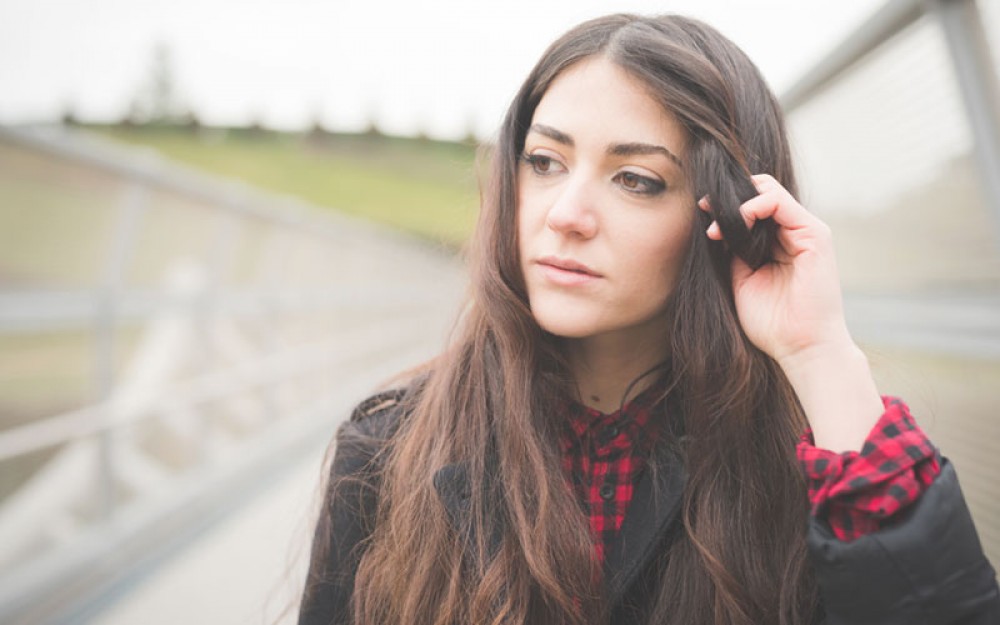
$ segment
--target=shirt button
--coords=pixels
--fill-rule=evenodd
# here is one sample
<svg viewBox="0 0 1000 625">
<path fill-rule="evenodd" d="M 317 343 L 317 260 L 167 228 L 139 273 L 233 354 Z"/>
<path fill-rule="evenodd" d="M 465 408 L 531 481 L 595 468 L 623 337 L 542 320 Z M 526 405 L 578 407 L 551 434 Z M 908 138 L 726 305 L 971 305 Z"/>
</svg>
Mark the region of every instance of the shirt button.
<svg viewBox="0 0 1000 625">
<path fill-rule="evenodd" d="M 599 493 L 600 497 L 606 501 L 610 501 L 614 498 L 616 489 L 614 485 L 610 483 L 604 483 L 600 488 Z"/>
<path fill-rule="evenodd" d="M 620 432 L 619 428 L 615 424 L 606 428 L 605 432 L 605 436 L 606 440 L 610 442 L 612 440 L 618 436 Z"/>
</svg>

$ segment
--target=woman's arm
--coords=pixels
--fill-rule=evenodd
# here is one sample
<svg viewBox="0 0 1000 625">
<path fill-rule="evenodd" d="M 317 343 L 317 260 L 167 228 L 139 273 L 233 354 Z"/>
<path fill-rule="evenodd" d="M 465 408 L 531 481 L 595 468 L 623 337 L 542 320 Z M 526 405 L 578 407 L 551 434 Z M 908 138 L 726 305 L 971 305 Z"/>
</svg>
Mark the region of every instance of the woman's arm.
<svg viewBox="0 0 1000 625">
<path fill-rule="evenodd" d="M 750 340 L 779 363 L 798 396 L 813 431 L 815 446 L 839 454 L 841 460 L 881 451 L 863 447 L 886 411 L 864 356 L 847 331 L 830 229 L 806 210 L 772 176 L 753 176 L 759 195 L 740 206 L 748 226 L 761 219 L 772 218 L 778 225 L 774 262 L 753 271 L 737 257 L 732 266 L 734 296 L 741 325 Z M 807 543 L 824 600 L 828 625 L 896 624 L 1000 624 L 1000 597 L 994 571 L 985 557 L 951 464 L 942 459 L 940 472 L 910 503 L 910 507 L 890 523 L 849 542 L 839 538 L 821 513 L 812 516 Z M 720 241 L 723 235 L 714 221 L 706 235 Z M 834 479 L 828 487 L 850 489 L 851 484 Z M 709 211 L 708 201 L 703 199 L 698 205 Z"/>
<path fill-rule="evenodd" d="M 827 625 L 994 625 L 1000 622 L 1000 598 L 995 573 L 984 555 L 952 465 L 945 458 L 938 477 L 908 511 L 902 521 L 850 542 L 841 541 L 820 518 L 812 517 L 806 542 L 823 599 Z"/>
</svg>

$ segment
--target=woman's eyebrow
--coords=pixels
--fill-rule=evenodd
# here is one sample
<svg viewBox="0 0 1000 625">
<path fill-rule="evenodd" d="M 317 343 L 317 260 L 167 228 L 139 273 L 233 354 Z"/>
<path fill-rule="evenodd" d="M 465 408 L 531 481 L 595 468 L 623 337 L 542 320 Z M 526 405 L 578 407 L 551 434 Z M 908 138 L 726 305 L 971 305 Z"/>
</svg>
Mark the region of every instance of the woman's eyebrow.
<svg viewBox="0 0 1000 625">
<path fill-rule="evenodd" d="M 614 156 L 624 156 L 658 154 L 662 154 L 679 166 L 683 166 L 681 160 L 673 153 L 664 146 L 639 142 L 620 143 L 608 146 L 607 153 Z M 550 138 L 569 147 L 574 147 L 574 139 L 565 133 L 545 124 L 533 124 L 529 129 L 529 133 L 534 132 Z"/>
<path fill-rule="evenodd" d="M 572 137 L 552 127 L 541 124 L 533 124 L 529 129 L 529 133 L 534 132 L 548 137 L 562 144 L 572 147 L 574 144 Z"/>
<path fill-rule="evenodd" d="M 653 154 L 662 154 L 679 166 L 683 167 L 681 160 L 667 148 L 659 145 L 636 142 L 631 143 L 617 144 L 610 145 L 607 150 L 608 155 L 621 156 L 644 155 Z"/>
</svg>

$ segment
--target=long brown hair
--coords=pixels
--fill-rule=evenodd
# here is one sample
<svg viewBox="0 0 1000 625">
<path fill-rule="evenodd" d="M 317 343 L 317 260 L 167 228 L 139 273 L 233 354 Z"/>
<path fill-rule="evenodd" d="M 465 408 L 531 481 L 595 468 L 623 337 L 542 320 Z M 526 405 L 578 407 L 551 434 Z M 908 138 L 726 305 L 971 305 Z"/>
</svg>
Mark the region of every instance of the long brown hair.
<svg viewBox="0 0 1000 625">
<path fill-rule="evenodd" d="M 607 622 L 610 607 L 602 592 L 588 524 L 561 470 L 553 407 L 574 388 L 554 338 L 543 332 L 532 317 L 519 261 L 516 222 L 517 163 L 534 110 L 556 76 L 581 59 L 600 54 L 647 85 L 649 93 L 682 123 L 689 136 L 686 167 L 695 199 L 707 194 L 728 243 L 711 242 L 703 233 L 709 218 L 699 217 L 691 228 L 689 250 L 663 322 L 669 326 L 671 403 L 687 476 L 679 529 L 658 557 L 645 616 L 649 623 L 694 624 L 805 623 L 816 616 L 816 588 L 805 555 L 806 500 L 804 484 L 794 457 L 794 445 L 805 422 L 799 403 L 777 364 L 749 343 L 736 317 L 729 273 L 730 254 L 738 254 L 755 267 L 766 261 L 774 231 L 767 223 L 748 232 L 738 214 L 738 204 L 754 194 L 750 173 L 770 173 L 795 195 L 795 182 L 780 109 L 755 67 L 737 47 L 707 25 L 684 17 L 615 15 L 586 22 L 561 37 L 545 53 L 514 99 L 499 133 L 471 254 L 472 294 L 451 346 L 430 365 L 401 425 L 386 448 L 378 506 L 356 579 L 352 605 L 356 624 L 548 623 L 575 624 Z M 453 530 L 432 480 L 438 470 L 456 463 L 463 465 L 468 480 L 469 532 Z"/>
</svg>

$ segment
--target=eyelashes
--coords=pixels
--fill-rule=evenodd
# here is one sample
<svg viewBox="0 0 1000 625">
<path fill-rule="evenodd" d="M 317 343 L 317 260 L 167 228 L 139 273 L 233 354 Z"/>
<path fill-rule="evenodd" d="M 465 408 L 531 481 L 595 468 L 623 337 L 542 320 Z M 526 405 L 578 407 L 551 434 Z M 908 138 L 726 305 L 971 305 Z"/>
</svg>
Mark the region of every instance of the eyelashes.
<svg viewBox="0 0 1000 625">
<path fill-rule="evenodd" d="M 658 195 L 666 189 L 666 185 L 661 181 L 629 171 L 623 171 L 616 175 L 613 179 L 627 191 L 643 195 L 653 196 Z"/>
<path fill-rule="evenodd" d="M 612 179 L 621 189 L 627 193 L 634 195 L 652 197 L 662 194 L 667 188 L 666 183 L 658 179 L 643 175 L 630 170 L 624 170 L 615 174 Z M 542 154 L 533 154 L 525 153 L 520 156 L 521 161 L 528 166 L 534 175 L 542 177 L 552 176 L 567 171 L 565 166 L 553 157 Z"/>
<path fill-rule="evenodd" d="M 538 175 L 546 176 L 556 172 L 551 169 L 555 161 L 552 157 L 536 154 L 528 154 L 526 153 L 521 155 L 521 160 L 525 163 L 530 166 L 534 173 Z"/>
</svg>

